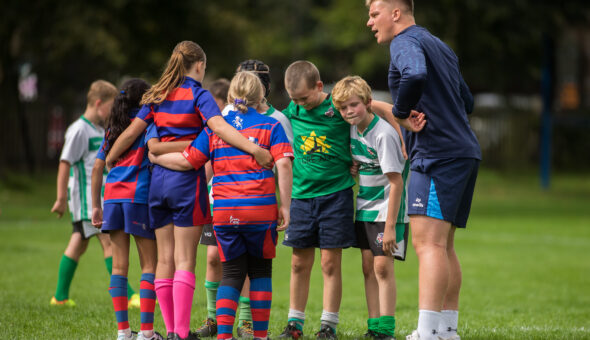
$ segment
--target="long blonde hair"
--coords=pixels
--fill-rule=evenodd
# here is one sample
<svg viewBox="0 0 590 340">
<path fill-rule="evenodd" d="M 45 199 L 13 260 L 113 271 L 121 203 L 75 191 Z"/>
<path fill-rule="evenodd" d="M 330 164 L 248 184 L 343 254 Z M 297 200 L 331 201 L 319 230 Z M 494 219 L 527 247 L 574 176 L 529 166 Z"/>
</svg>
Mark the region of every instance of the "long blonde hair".
<svg viewBox="0 0 590 340">
<path fill-rule="evenodd" d="M 141 104 L 148 104 L 153 103 L 158 104 L 165 100 L 165 99 L 172 90 L 182 84 L 189 69 L 197 62 L 206 62 L 206 56 L 202 48 L 194 42 L 190 41 L 182 41 L 176 45 L 168 62 L 166 68 L 157 83 L 152 86 L 142 97 Z"/>
<path fill-rule="evenodd" d="M 233 104 L 236 109 L 243 113 L 247 112 L 249 106 L 253 107 L 258 105 L 264 97 L 264 88 L 260 80 L 256 74 L 250 71 L 241 71 L 236 74 L 231 81 L 228 93 L 228 103 Z"/>
</svg>

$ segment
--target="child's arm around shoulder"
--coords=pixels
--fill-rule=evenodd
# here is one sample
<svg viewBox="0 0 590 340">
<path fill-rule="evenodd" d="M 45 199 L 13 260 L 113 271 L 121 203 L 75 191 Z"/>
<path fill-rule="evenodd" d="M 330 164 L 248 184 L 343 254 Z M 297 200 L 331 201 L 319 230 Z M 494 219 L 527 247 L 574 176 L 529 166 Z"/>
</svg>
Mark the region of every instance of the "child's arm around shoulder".
<svg viewBox="0 0 590 340">
<path fill-rule="evenodd" d="M 279 224 L 277 228 L 278 231 L 282 231 L 286 229 L 290 221 L 290 211 L 292 187 L 292 180 L 293 176 L 292 171 L 292 161 L 291 157 L 282 157 L 276 161 L 275 165 L 276 165 L 278 179 L 280 203 L 279 214 Z"/>
<path fill-rule="evenodd" d="M 208 161 L 210 156 L 209 147 L 209 135 L 210 131 L 207 129 L 188 145 L 183 152 L 173 152 L 160 155 L 155 155 L 150 152 L 149 154 L 149 158 L 151 162 L 175 171 L 186 171 L 192 169 L 199 169 Z"/>
<path fill-rule="evenodd" d="M 113 165 L 126 150 L 133 145 L 134 142 L 141 133 L 145 130 L 148 125 L 148 123 L 141 119 L 135 118 L 131 123 L 119 136 L 111 148 L 105 160 L 107 168 L 110 169 Z"/>
</svg>

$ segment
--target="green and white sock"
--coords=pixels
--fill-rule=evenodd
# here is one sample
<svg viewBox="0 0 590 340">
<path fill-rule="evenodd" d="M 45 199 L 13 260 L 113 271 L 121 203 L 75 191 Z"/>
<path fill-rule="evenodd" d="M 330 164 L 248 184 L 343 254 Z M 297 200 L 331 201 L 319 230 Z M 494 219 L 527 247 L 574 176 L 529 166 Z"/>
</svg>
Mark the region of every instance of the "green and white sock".
<svg viewBox="0 0 590 340">
<path fill-rule="evenodd" d="M 206 280 L 204 285 L 206 289 L 207 303 L 208 318 L 215 320 L 216 320 L 216 301 L 217 291 L 220 284 L 219 280 L 218 282 L 212 281 L 208 281 Z"/>
<path fill-rule="evenodd" d="M 238 326 L 240 327 L 242 326 L 244 321 L 247 321 L 252 322 L 252 317 L 250 303 L 250 299 L 246 297 L 240 296 L 239 299 L 239 322 Z"/>
</svg>

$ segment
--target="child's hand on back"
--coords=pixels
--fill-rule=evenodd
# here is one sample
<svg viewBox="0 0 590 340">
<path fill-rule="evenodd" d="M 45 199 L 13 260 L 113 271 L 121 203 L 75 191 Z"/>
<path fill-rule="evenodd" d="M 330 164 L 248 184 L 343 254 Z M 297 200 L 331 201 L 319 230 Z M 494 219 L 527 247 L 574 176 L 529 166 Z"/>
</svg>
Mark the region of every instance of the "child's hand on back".
<svg viewBox="0 0 590 340">
<path fill-rule="evenodd" d="M 281 206 L 278 213 L 278 224 L 277 231 L 283 231 L 288 227 L 290 220 L 290 212 L 288 208 L 283 206 Z"/>
<path fill-rule="evenodd" d="M 61 218 L 65 212 L 67 204 L 67 200 L 65 199 L 57 199 L 54 204 L 51 210 L 52 213 L 56 213 L 58 218 Z"/>
<path fill-rule="evenodd" d="M 103 219 L 103 212 L 102 208 L 98 208 L 94 207 L 92 211 L 92 225 L 96 227 L 96 228 L 100 228 L 102 227 Z"/>
<path fill-rule="evenodd" d="M 255 159 L 259 165 L 260 165 L 267 169 L 272 169 L 274 164 L 274 160 L 270 152 L 267 150 L 259 147 L 257 151 L 254 155 Z"/>
</svg>

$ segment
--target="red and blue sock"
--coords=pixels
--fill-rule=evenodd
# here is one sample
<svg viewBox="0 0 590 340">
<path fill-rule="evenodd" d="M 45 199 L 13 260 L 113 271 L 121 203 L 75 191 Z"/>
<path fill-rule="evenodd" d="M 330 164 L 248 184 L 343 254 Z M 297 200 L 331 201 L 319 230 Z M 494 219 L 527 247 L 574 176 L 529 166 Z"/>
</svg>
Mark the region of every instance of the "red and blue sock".
<svg viewBox="0 0 590 340">
<path fill-rule="evenodd" d="M 227 339 L 232 338 L 233 328 L 237 306 L 240 294 L 240 291 L 230 286 L 225 286 L 221 285 L 218 289 L 217 293 L 216 314 L 218 329 L 217 339 Z"/>
<path fill-rule="evenodd" d="M 140 327 L 141 331 L 149 331 L 154 329 L 153 325 L 154 319 L 154 312 L 155 308 L 156 296 L 154 285 L 155 274 L 151 273 L 142 273 L 141 277 L 140 286 L 140 315 L 141 325 Z"/>
<path fill-rule="evenodd" d="M 111 280 L 109 290 L 110 295 L 111 295 L 115 313 L 116 318 L 118 325 L 118 330 L 124 330 L 129 329 L 128 314 L 128 308 L 127 285 L 127 277 L 119 275 L 111 275 Z"/>
<path fill-rule="evenodd" d="M 253 324 L 254 338 L 263 338 L 267 337 L 272 298 L 272 282 L 270 277 L 266 277 L 262 278 L 250 279 L 250 301 Z"/>
</svg>

